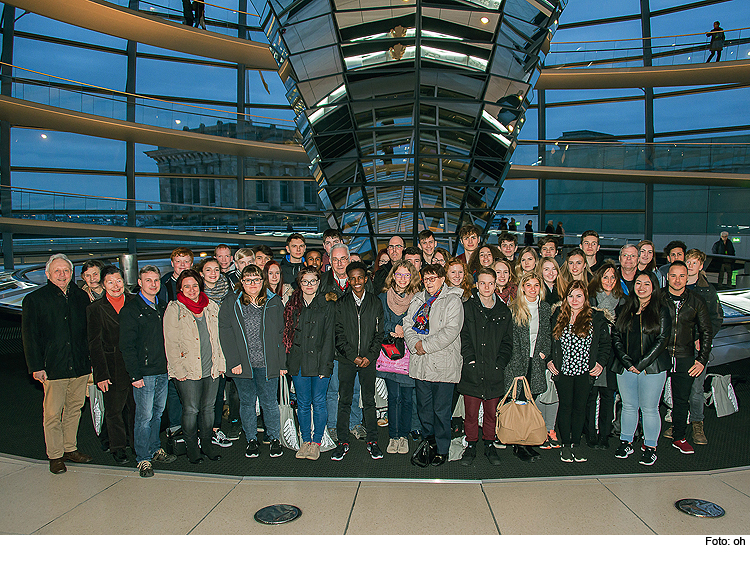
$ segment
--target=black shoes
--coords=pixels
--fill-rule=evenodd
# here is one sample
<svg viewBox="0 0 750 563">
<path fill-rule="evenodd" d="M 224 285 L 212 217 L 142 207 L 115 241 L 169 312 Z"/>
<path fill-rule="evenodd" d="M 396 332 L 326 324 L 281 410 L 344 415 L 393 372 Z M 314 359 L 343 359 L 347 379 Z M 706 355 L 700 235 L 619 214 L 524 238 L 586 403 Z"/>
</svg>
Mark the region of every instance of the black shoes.
<svg viewBox="0 0 750 563">
<path fill-rule="evenodd" d="M 535 457 L 530 454 L 525 446 L 519 445 L 513 445 L 513 451 L 514 455 L 522 461 L 529 463 L 534 461 Z"/>
<path fill-rule="evenodd" d="M 433 459 L 431 463 L 432 466 L 439 466 L 444 464 L 447 460 L 448 456 L 444 454 L 436 454 Z"/>
<path fill-rule="evenodd" d="M 270 443 L 270 457 L 279 457 L 283 455 L 282 447 L 278 439 L 273 439 Z"/>
<path fill-rule="evenodd" d="M 656 449 L 644 445 L 641 446 L 642 454 L 639 463 L 643 465 L 650 466 L 654 464 L 657 459 L 656 453 Z"/>
<path fill-rule="evenodd" d="M 114 461 L 118 464 L 123 465 L 127 464 L 129 460 L 126 452 L 124 448 L 122 449 L 113 450 L 112 454 Z"/>
<path fill-rule="evenodd" d="M 467 467 L 473 465 L 474 461 L 476 457 L 476 442 L 469 442 L 468 445 L 463 454 L 460 461 L 461 465 Z"/>
<path fill-rule="evenodd" d="M 219 454 L 215 454 L 211 455 L 204 453 L 205 457 L 209 459 L 211 461 L 218 461 L 221 459 L 221 455 Z"/>
<path fill-rule="evenodd" d="M 497 466 L 501 465 L 501 463 L 497 450 L 492 443 L 485 443 L 485 455 L 489 461 L 492 465 Z"/>
<path fill-rule="evenodd" d="M 615 453 L 615 457 L 621 459 L 625 459 L 635 452 L 634 451 L 632 444 L 626 441 L 621 441 L 621 442 Z"/>
<path fill-rule="evenodd" d="M 377 442 L 367 442 L 367 449 L 371 456 L 372 460 L 378 460 L 383 458 L 383 454 L 378 445 Z"/>
<path fill-rule="evenodd" d="M 246 451 L 245 456 L 249 458 L 255 458 L 259 456 L 259 450 L 258 441 L 255 439 L 249 441 L 247 447 Z"/>
<path fill-rule="evenodd" d="M 331 460 L 336 461 L 341 461 L 349 451 L 349 444 L 341 442 L 337 446 L 334 450 L 331 456 Z"/>
</svg>

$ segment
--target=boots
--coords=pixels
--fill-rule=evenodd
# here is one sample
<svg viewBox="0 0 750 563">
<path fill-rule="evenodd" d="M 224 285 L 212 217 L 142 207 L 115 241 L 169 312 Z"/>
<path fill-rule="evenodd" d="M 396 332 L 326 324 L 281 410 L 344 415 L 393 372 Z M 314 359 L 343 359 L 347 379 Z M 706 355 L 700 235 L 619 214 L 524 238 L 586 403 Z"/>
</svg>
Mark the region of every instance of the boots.
<svg viewBox="0 0 750 563">
<path fill-rule="evenodd" d="M 691 422 L 692 428 L 693 440 L 695 444 L 700 445 L 707 445 L 708 443 L 707 439 L 704 432 L 703 425 L 703 420 L 698 422 Z"/>
</svg>

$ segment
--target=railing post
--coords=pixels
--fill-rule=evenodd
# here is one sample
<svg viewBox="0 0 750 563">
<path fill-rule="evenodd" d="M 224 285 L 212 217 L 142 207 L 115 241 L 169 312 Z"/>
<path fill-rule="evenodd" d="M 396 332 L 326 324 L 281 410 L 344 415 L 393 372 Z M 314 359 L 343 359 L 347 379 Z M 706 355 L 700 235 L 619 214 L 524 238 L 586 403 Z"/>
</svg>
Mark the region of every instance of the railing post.
<svg viewBox="0 0 750 563">
<path fill-rule="evenodd" d="M 3 217 L 12 217 L 11 175 L 10 162 L 11 147 L 10 130 L 10 123 L 6 121 L 0 121 L 0 186 L 0 212 Z M 0 93 L 5 96 L 12 96 L 12 69 L 9 65 L 13 63 L 13 50 L 15 7 L 4 4 L 3 11 L 3 34 L 1 59 L 3 63 L 1 71 L 1 80 Z M 11 232 L 2 232 L 2 243 L 4 267 L 7 271 L 14 269 L 13 237 Z"/>
<path fill-rule="evenodd" d="M 136 227 L 136 208 L 135 201 L 136 197 L 135 176 L 135 143 L 131 141 L 126 141 L 126 161 L 125 165 L 126 179 L 126 195 L 127 201 L 126 205 L 127 225 L 131 227 Z M 128 40 L 127 45 L 127 64 L 126 93 L 131 94 L 136 94 L 136 53 L 137 45 L 136 41 Z M 135 123 L 135 96 L 127 95 L 127 101 L 126 120 Z M 135 255 L 137 251 L 136 246 L 136 240 L 134 236 L 127 237 L 128 253 Z M 135 10 L 139 8 L 139 0 L 129 0 L 129 8 Z"/>
<path fill-rule="evenodd" d="M 646 144 L 645 151 L 645 170 L 654 170 L 654 95 L 653 88 L 648 87 L 644 89 L 645 97 L 645 140 Z M 643 43 L 643 61 L 644 67 L 652 67 L 652 53 L 649 0 L 640 0 L 641 6 L 641 16 Z M 648 182 L 645 186 L 644 217 L 644 239 L 653 240 L 653 216 L 654 184 Z"/>
<path fill-rule="evenodd" d="M 236 202 L 236 206 L 238 210 L 237 221 L 238 233 L 244 233 L 246 229 L 245 213 L 243 212 L 246 206 L 245 197 L 245 158 L 242 156 L 236 156 L 236 187 L 237 191 Z M 237 68 L 237 117 L 236 134 L 238 139 L 244 138 L 245 122 L 245 111 L 246 69 L 244 64 L 238 63 Z M 239 0 L 238 23 L 238 38 L 245 40 L 247 39 L 247 0 Z M 241 239 L 240 245 L 245 246 Z"/>
</svg>

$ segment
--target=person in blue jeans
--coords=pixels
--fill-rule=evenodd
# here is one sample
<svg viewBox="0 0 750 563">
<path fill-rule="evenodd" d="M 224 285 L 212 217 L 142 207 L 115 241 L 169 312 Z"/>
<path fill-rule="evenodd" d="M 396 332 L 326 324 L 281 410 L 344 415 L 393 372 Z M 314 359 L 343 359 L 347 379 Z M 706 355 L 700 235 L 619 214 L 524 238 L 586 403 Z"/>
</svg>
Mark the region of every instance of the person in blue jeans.
<svg viewBox="0 0 750 563">
<path fill-rule="evenodd" d="M 616 308 L 616 322 L 612 331 L 612 339 L 615 355 L 613 369 L 617 374 L 617 382 L 622 401 L 620 444 L 615 454 L 616 458 L 625 459 L 634 452 L 632 442 L 639 418 L 639 409 L 642 415 L 644 442 L 639 463 L 650 466 L 656 462 L 656 450 L 661 424 L 658 406 L 670 364 L 670 357 L 666 350 L 672 327 L 670 312 L 662 302 L 657 278 L 653 273 L 641 272 L 634 278 L 634 289 L 623 304 Z"/>
<path fill-rule="evenodd" d="M 280 441 L 280 416 L 277 394 L 279 387 L 279 377 L 286 376 L 286 355 L 283 343 L 283 305 L 280 297 L 271 291 L 263 282 L 262 270 L 257 265 L 248 265 L 242 271 L 241 280 L 242 290 L 224 300 L 219 312 L 219 335 L 227 366 L 231 373 L 239 395 L 240 405 L 240 418 L 247 441 L 246 458 L 256 458 L 260 455 L 257 436 L 256 398 L 262 409 L 267 434 L 270 441 L 270 457 L 280 457 L 283 453 Z"/>
<path fill-rule="evenodd" d="M 132 383 L 135 406 L 134 429 L 134 448 L 140 477 L 154 476 L 152 462 L 170 463 L 176 461 L 176 456 L 169 454 L 162 448 L 159 435 L 162 415 L 166 404 L 168 375 L 163 333 L 163 317 L 167 305 L 158 299 L 160 287 L 160 272 L 156 266 L 148 265 L 140 269 L 138 281 L 140 289 L 137 297 L 127 302 L 120 312 L 120 348 L 125 366 Z"/>
<path fill-rule="evenodd" d="M 385 290 L 379 296 L 383 305 L 385 334 L 394 339 L 401 339 L 402 344 L 404 339 L 403 319 L 406 315 L 411 300 L 419 290 L 421 279 L 417 270 L 413 264 L 405 260 L 393 262 L 391 270 L 385 280 Z M 377 375 L 385 380 L 388 392 L 388 417 L 389 443 L 385 451 L 390 454 L 409 454 L 408 436 L 412 428 L 412 397 L 415 387 L 414 381 L 408 374 L 387 372 L 378 370 Z M 408 362 L 408 357 L 404 361 Z"/>
<path fill-rule="evenodd" d="M 284 310 L 284 331 L 283 340 L 287 355 L 287 367 L 292 376 L 297 399 L 297 410 L 302 442 L 295 458 L 317 460 L 320 455 L 320 448 L 327 420 L 326 394 L 330 375 L 333 370 L 335 315 L 335 298 L 319 293 L 320 274 L 316 268 L 308 266 L 301 269 L 296 277 L 297 287 Z"/>
</svg>

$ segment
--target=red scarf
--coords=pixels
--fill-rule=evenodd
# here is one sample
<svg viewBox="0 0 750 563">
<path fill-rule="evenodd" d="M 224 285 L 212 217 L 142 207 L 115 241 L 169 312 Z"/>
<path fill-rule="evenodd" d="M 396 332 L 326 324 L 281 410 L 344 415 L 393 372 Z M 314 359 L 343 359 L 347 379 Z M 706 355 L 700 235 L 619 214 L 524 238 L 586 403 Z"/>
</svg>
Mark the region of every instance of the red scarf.
<svg viewBox="0 0 750 563">
<path fill-rule="evenodd" d="M 201 314 L 204 309 L 209 303 L 209 299 L 204 292 L 200 292 L 198 301 L 196 302 L 188 298 L 180 291 L 177 296 L 177 300 L 184 305 L 195 315 Z"/>
</svg>

